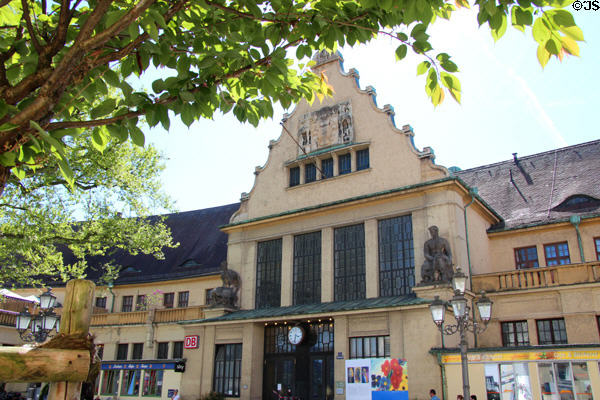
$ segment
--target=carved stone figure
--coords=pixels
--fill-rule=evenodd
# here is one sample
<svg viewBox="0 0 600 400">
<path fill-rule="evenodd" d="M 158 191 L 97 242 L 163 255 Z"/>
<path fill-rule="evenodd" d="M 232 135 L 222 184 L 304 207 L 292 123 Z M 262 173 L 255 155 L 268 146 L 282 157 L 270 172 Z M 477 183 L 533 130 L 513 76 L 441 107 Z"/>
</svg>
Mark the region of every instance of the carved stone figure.
<svg viewBox="0 0 600 400">
<path fill-rule="evenodd" d="M 323 147 L 352 142 L 354 137 L 351 102 L 349 100 L 330 106 L 326 106 L 319 109 L 300 116 L 298 120 L 297 135 L 297 141 L 301 148 L 298 149 L 298 154 L 303 156 L 304 152 L 309 153 Z"/>
<path fill-rule="evenodd" d="M 229 307 L 233 308 L 236 307 L 237 297 L 241 282 L 239 274 L 236 271 L 227 269 L 227 263 L 224 261 L 221 265 L 221 278 L 224 286 L 212 289 L 209 293 L 209 305 L 212 307 Z"/>
<path fill-rule="evenodd" d="M 450 282 L 453 276 L 452 255 L 449 242 L 445 238 L 439 237 L 439 228 L 435 225 L 428 228 L 431 235 L 431 239 L 427 240 L 424 245 L 424 253 L 425 261 L 421 268 L 422 283 L 439 282 Z"/>
</svg>

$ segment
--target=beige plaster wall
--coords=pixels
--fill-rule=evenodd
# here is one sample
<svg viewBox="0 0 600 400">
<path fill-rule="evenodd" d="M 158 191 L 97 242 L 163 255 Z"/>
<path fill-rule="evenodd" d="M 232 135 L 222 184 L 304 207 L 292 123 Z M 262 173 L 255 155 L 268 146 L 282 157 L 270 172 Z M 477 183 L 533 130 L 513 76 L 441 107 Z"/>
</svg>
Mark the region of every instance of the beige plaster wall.
<svg viewBox="0 0 600 400">
<path fill-rule="evenodd" d="M 352 105 L 354 136 L 354 143 L 369 142 L 370 169 L 311 183 L 289 188 L 289 174 L 285 163 L 295 160 L 299 154 L 299 150 L 295 142 L 284 131 L 277 141 L 272 142 L 268 159 L 263 167 L 257 168 L 255 182 L 248 200 L 235 220 L 243 220 L 351 197 L 417 183 L 447 176 L 448 172 L 445 168 L 433 165 L 428 157 L 419 158 L 423 153 L 416 150 L 411 142 L 412 133 L 405 133 L 395 128 L 389 116 L 382 110 L 375 106 L 371 97 L 365 90 L 360 90 L 356 85 L 354 77 L 341 72 L 337 61 L 320 66 L 316 73 L 324 72 L 335 91 L 333 98 L 325 98 L 322 102 L 316 101 L 311 105 L 303 100 L 285 122 L 286 129 L 295 137 L 298 133 L 298 119 L 308 112 L 350 100 Z"/>
</svg>

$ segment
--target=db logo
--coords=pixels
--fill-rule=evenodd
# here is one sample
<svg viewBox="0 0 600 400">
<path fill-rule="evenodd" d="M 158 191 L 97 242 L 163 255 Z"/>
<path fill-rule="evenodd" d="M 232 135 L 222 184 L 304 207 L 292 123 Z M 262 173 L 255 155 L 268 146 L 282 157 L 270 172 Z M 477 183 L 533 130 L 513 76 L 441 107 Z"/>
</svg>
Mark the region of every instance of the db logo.
<svg viewBox="0 0 600 400">
<path fill-rule="evenodd" d="M 186 349 L 197 349 L 199 346 L 199 336 L 195 335 L 191 335 L 189 336 L 185 336 L 184 347 Z"/>
</svg>

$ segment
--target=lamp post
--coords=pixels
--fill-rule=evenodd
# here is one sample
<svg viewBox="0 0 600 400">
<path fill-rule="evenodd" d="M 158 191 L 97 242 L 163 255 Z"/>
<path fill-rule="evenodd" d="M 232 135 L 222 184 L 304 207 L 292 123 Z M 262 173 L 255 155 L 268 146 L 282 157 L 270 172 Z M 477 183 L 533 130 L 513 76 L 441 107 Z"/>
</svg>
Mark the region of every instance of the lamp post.
<svg viewBox="0 0 600 400">
<path fill-rule="evenodd" d="M 26 307 L 16 318 L 16 328 L 21 338 L 25 342 L 32 342 L 43 343 L 50 335 L 51 331 L 55 328 L 58 333 L 59 329 L 59 316 L 54 313 L 53 308 L 56 302 L 56 298 L 49 288 L 40 297 L 40 311 L 36 314 L 30 314 Z"/>
<path fill-rule="evenodd" d="M 481 321 L 479 322 L 469 315 L 470 308 L 464 294 L 465 292 L 467 278 L 458 267 L 452 279 L 452 284 L 454 291 L 454 296 L 449 302 L 445 302 L 439 299 L 436 295 L 434 301 L 429 305 L 433 320 L 442 334 L 447 335 L 451 335 L 458 332 L 460 335 L 460 347 L 464 400 L 470 400 L 470 392 L 467 355 L 468 345 L 466 334 L 468 331 L 476 333 L 481 333 L 486 329 L 491 317 L 492 301 L 485 296 L 485 292 L 482 291 L 482 296 L 476 303 Z M 444 324 L 445 311 L 448 306 L 452 307 L 453 313 L 456 320 L 456 324 Z"/>
</svg>

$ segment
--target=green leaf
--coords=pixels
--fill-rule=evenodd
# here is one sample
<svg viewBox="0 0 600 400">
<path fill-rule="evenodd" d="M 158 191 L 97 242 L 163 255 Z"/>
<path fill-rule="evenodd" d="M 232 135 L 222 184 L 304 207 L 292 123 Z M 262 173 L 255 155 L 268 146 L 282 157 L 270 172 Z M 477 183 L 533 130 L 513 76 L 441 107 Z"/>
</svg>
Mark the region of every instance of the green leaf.
<svg viewBox="0 0 600 400">
<path fill-rule="evenodd" d="M 537 57 L 539 62 L 543 69 L 549 60 L 550 56 L 550 52 L 546 49 L 545 45 L 541 44 L 538 46 L 537 53 Z"/>
<path fill-rule="evenodd" d="M 158 42 L 159 38 L 159 33 L 157 28 L 152 18 L 147 17 L 142 20 L 142 24 L 141 24 L 144 31 L 154 40 Z"/>
<path fill-rule="evenodd" d="M 560 9 L 553 10 L 549 10 L 544 13 L 557 25 L 561 28 L 566 28 L 576 26 L 574 19 L 571 13 L 568 11 Z"/>
<path fill-rule="evenodd" d="M 92 139 L 92 144 L 99 152 L 103 153 L 108 143 L 109 139 L 105 131 L 105 129 L 96 127 L 98 128 L 93 128 Z"/>
<path fill-rule="evenodd" d="M 26 173 L 23 169 L 16 167 L 15 167 L 11 169 L 11 172 L 20 180 L 21 180 L 25 179 L 26 175 Z"/>
<path fill-rule="evenodd" d="M 504 34 L 506 32 L 507 26 L 507 15 L 501 12 L 497 12 L 492 18 L 492 21 L 497 21 L 495 20 L 499 19 L 499 25 L 492 28 L 491 33 L 494 40 L 495 41 L 499 40 Z M 492 24 L 490 21 L 490 25 Z M 493 24 L 496 25 L 496 23 Z"/>
<path fill-rule="evenodd" d="M 584 39 L 583 33 L 581 29 L 580 28 L 576 26 L 571 26 L 573 27 L 566 27 L 560 28 L 560 31 L 572 39 L 576 41 L 583 41 Z"/>
<path fill-rule="evenodd" d="M 74 177 L 73 172 L 69 165 L 66 161 L 62 159 L 58 159 L 57 161 L 59 166 L 59 169 L 62 175 L 65 179 L 71 188 L 73 188 L 74 182 Z"/>
<path fill-rule="evenodd" d="M 533 39 L 540 44 L 545 43 L 549 39 L 551 35 L 550 31 L 544 22 L 542 17 L 540 17 L 535 20 L 532 30 Z M 539 60 L 539 54 L 538 57 Z"/>
<path fill-rule="evenodd" d="M 143 132 L 137 127 L 135 126 L 130 128 L 129 133 L 130 136 L 133 143 L 138 146 L 143 147 L 145 143 L 145 136 Z"/>
<path fill-rule="evenodd" d="M 565 37 L 561 37 L 561 43 L 563 48 L 570 54 L 577 56 L 579 56 L 579 47 L 577 43 L 574 40 L 567 36 L 563 36 Z"/>
<path fill-rule="evenodd" d="M 562 48 L 562 44 L 556 39 L 552 37 L 546 42 L 545 47 L 548 52 L 553 55 L 558 55 L 561 48 Z"/>
<path fill-rule="evenodd" d="M 442 71 L 440 74 L 443 85 L 447 88 L 454 99 L 460 104 L 461 87 L 458 78 L 451 74 Z"/>
<path fill-rule="evenodd" d="M 190 127 L 193 122 L 194 122 L 196 113 L 195 114 L 195 109 L 193 105 L 189 104 L 184 104 L 182 108 L 181 115 L 181 119 L 184 124 L 188 127 Z"/>
<path fill-rule="evenodd" d="M 120 85 L 121 81 L 119 78 L 118 74 L 116 72 L 109 68 L 104 72 L 103 77 L 106 82 L 110 85 L 116 87 Z"/>
<path fill-rule="evenodd" d="M 401 60 L 405 58 L 406 57 L 408 48 L 407 47 L 405 44 L 403 44 L 398 47 L 397 48 L 395 53 L 396 55 L 396 60 Z"/>
<path fill-rule="evenodd" d="M 417 65 L 417 76 L 420 75 L 424 74 L 428 70 L 431 65 L 430 62 L 426 61 L 424 61 Z"/>
<path fill-rule="evenodd" d="M 111 113 L 115 110 L 116 106 L 116 100 L 112 98 L 111 98 L 104 100 L 101 104 L 96 107 L 90 112 L 90 116 L 94 119 L 105 116 Z"/>
<path fill-rule="evenodd" d="M 34 121 L 30 121 L 30 126 L 36 130 L 37 130 L 42 140 L 52 146 L 58 154 L 60 159 L 66 159 L 65 148 L 64 144 L 60 141 L 53 137 L 49 134 L 43 129 Z"/>
<path fill-rule="evenodd" d="M 115 138 L 120 142 L 127 140 L 128 136 L 128 132 L 126 128 L 120 125 L 107 125 L 106 127 L 108 132 L 110 136 Z"/>
</svg>

